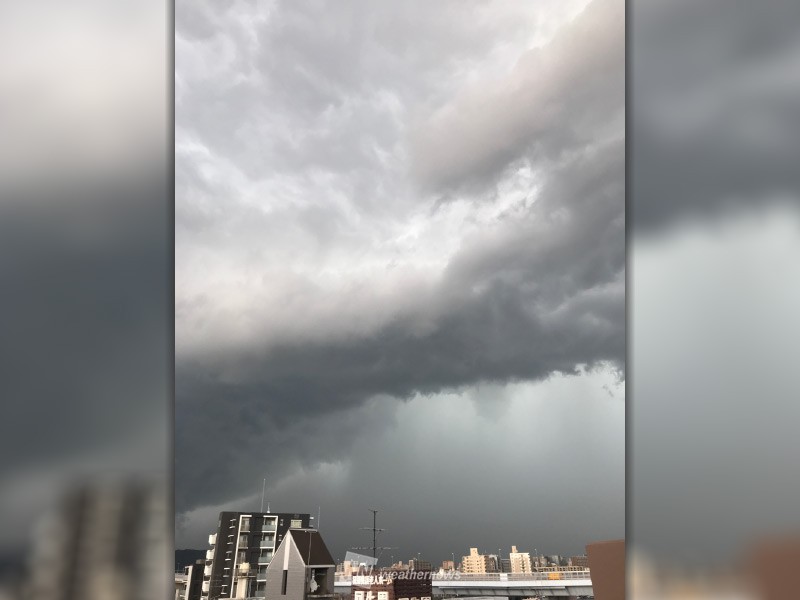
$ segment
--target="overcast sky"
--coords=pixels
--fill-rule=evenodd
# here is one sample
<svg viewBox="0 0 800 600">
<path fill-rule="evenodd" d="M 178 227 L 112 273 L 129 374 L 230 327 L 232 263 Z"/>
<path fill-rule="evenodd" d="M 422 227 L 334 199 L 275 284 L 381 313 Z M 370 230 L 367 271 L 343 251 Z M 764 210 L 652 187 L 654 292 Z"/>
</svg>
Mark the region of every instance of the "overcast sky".
<svg viewBox="0 0 800 600">
<path fill-rule="evenodd" d="M 800 378 L 797 367 L 800 350 L 800 175 L 797 158 L 800 153 L 800 37 L 797 26 L 800 4 L 787 0 L 768 0 L 756 12 L 748 2 L 673 0 L 639 0 L 632 4 L 629 87 L 634 102 L 629 108 L 630 223 L 635 234 L 629 237 L 629 402 L 629 543 L 657 560 L 688 565 L 719 564 L 739 558 L 756 536 L 800 530 L 797 425 L 800 421 Z"/>
<path fill-rule="evenodd" d="M 353 546 L 368 545 L 369 507 L 379 508 L 387 554 L 406 559 L 418 552 L 437 561 L 477 546 L 486 552 L 516 544 L 524 549 L 577 554 L 587 542 L 624 536 L 624 267 L 624 17 L 622 0 L 545 2 L 448 2 L 248 3 L 178 2 L 176 20 L 176 463 L 177 547 L 204 547 L 219 510 L 258 510 L 264 476 L 272 510 L 322 512 L 322 530 L 336 558 Z"/>
</svg>

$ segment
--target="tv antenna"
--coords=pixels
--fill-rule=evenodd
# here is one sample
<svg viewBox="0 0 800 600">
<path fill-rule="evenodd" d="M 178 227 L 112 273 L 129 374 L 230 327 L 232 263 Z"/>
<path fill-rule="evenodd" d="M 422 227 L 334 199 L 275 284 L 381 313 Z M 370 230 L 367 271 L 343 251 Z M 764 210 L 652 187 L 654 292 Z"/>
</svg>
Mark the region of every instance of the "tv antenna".
<svg viewBox="0 0 800 600">
<path fill-rule="evenodd" d="M 379 551 L 394 549 L 389 547 L 381 547 L 377 546 L 377 534 L 387 531 L 385 529 L 377 527 L 377 517 L 378 509 L 367 509 L 373 513 L 373 523 L 372 527 L 361 527 L 360 530 L 371 531 L 373 535 L 373 543 L 371 547 L 361 547 L 353 548 L 353 550 L 371 550 L 373 558 L 377 560 L 378 556 L 378 549 Z"/>
</svg>

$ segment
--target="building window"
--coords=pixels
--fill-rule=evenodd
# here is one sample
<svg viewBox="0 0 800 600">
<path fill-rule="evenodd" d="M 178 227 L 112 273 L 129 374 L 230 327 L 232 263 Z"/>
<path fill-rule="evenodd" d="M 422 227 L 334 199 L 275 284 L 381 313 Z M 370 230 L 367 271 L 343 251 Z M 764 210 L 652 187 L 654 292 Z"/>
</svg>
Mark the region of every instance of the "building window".
<svg viewBox="0 0 800 600">
<path fill-rule="evenodd" d="M 291 528 L 301 528 L 302 526 L 302 520 L 300 519 L 292 519 L 290 525 Z"/>
<path fill-rule="evenodd" d="M 384 591 L 379 591 L 378 594 L 378 600 L 388 600 L 388 592 Z"/>
<path fill-rule="evenodd" d="M 282 573 L 281 595 L 286 595 L 287 591 L 288 575 L 288 570 L 284 569 Z"/>
</svg>

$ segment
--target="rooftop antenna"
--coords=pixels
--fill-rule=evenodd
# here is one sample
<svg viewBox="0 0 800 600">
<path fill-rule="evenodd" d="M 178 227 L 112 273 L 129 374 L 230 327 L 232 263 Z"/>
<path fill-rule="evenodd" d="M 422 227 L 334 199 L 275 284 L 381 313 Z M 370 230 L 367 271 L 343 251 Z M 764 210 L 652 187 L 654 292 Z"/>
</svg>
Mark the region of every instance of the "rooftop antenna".
<svg viewBox="0 0 800 600">
<path fill-rule="evenodd" d="M 318 506 L 317 528 L 317 532 L 318 531 L 320 530 L 321 514 L 321 506 Z"/>
<path fill-rule="evenodd" d="M 359 529 L 373 532 L 373 542 L 372 547 L 362 547 L 352 548 L 355 550 L 372 550 L 373 559 L 378 559 L 378 550 L 389 550 L 394 548 L 386 547 L 377 547 L 377 534 L 386 530 L 377 527 L 377 516 L 378 510 L 374 509 L 369 509 L 373 514 L 373 523 L 372 527 L 363 527 Z"/>
<path fill-rule="evenodd" d="M 262 490 L 261 505 L 260 512 L 264 513 L 263 512 L 264 499 L 265 491 L 266 479 L 265 477 L 263 481 Z"/>
<path fill-rule="evenodd" d="M 377 528 L 377 517 L 378 509 L 367 509 L 373 513 L 373 525 L 371 528 L 367 527 L 363 527 L 360 529 L 365 530 L 372 531 L 373 535 L 373 544 L 372 548 L 373 554 L 373 558 L 377 558 L 377 533 L 385 531 L 386 530 Z"/>
</svg>

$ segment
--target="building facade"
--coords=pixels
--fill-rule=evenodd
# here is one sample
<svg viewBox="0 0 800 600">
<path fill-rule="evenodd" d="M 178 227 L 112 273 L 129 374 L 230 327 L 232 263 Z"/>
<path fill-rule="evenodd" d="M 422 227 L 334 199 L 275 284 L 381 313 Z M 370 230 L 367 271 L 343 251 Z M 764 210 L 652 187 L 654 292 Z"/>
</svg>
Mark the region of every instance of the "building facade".
<svg viewBox="0 0 800 600">
<path fill-rule="evenodd" d="M 585 554 L 581 556 L 573 556 L 569 558 L 568 562 L 568 566 L 577 567 L 588 568 L 589 566 L 588 558 Z"/>
<path fill-rule="evenodd" d="M 432 600 L 432 571 L 428 570 L 402 569 L 382 569 L 367 575 L 354 576 L 352 583 L 352 593 L 351 600 Z"/>
<path fill-rule="evenodd" d="M 428 561 L 413 558 L 408 561 L 408 569 L 416 571 L 432 571 L 432 564 Z"/>
<path fill-rule="evenodd" d="M 290 529 L 276 551 L 274 558 L 267 568 L 263 591 L 263 596 L 272 600 L 332 600 L 334 596 L 334 583 L 336 566 L 319 532 L 314 529 Z"/>
<path fill-rule="evenodd" d="M 219 516 L 217 532 L 209 536 L 210 548 L 207 552 L 201 599 L 206 600 L 216 600 L 222 598 L 235 598 L 264 597 L 266 571 L 277 548 L 292 528 L 309 528 L 310 514 L 298 513 L 222 512 Z"/>
<path fill-rule="evenodd" d="M 202 593 L 203 574 L 205 567 L 205 561 L 201 559 L 192 564 L 184 567 L 185 583 L 182 593 L 178 596 L 179 600 L 200 600 Z"/>
</svg>

